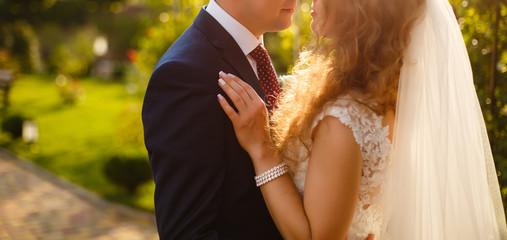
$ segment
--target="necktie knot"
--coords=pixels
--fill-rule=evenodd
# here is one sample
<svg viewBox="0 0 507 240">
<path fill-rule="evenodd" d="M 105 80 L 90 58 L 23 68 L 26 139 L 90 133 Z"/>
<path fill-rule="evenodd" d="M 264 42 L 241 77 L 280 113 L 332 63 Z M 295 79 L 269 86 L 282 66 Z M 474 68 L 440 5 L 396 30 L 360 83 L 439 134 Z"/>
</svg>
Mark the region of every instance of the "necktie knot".
<svg viewBox="0 0 507 240">
<path fill-rule="evenodd" d="M 267 50 L 261 45 L 263 44 L 259 44 L 255 49 L 250 52 L 250 54 L 254 60 L 255 60 L 258 65 L 271 65 L 271 63 Z"/>
<path fill-rule="evenodd" d="M 261 86 L 266 96 L 266 103 L 271 109 L 275 109 L 278 96 L 281 91 L 280 86 L 270 59 L 267 50 L 260 43 L 251 53 L 250 51 L 250 56 L 256 61 L 257 69 L 257 73 L 259 80 Z"/>
</svg>

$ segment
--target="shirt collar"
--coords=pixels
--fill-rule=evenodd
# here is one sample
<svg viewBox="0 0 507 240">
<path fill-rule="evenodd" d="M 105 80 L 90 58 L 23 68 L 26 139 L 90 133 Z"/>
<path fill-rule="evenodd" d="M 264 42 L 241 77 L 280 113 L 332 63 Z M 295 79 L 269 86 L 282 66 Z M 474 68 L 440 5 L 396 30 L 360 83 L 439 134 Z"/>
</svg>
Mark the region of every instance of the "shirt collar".
<svg viewBox="0 0 507 240">
<path fill-rule="evenodd" d="M 259 44 L 263 43 L 263 35 L 257 38 L 245 27 L 235 19 L 231 16 L 216 3 L 215 0 L 210 0 L 206 10 L 210 15 L 216 19 L 233 38 L 237 43 L 244 54 L 247 55 L 256 48 Z"/>
</svg>

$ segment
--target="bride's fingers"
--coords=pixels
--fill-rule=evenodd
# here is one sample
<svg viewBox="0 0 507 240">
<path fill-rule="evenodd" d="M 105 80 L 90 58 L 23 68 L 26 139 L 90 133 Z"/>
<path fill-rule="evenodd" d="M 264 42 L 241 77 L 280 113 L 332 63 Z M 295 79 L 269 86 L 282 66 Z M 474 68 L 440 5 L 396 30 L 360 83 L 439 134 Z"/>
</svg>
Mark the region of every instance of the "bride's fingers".
<svg viewBox="0 0 507 240">
<path fill-rule="evenodd" d="M 231 75 L 225 74 L 224 72 L 220 72 L 219 74 L 220 78 L 224 80 L 227 84 L 229 84 L 232 89 L 242 98 L 248 108 L 250 101 L 251 100 L 245 88 L 238 83 L 238 82 L 233 79 Z"/>
<path fill-rule="evenodd" d="M 224 97 L 220 94 L 218 94 L 217 97 L 219 101 L 219 103 L 226 114 L 233 123 L 234 124 L 238 119 L 239 121 L 239 116 L 236 112 L 230 105 Z"/>
<path fill-rule="evenodd" d="M 260 98 L 253 88 L 248 84 L 238 77 L 234 75 L 229 73 L 227 75 L 243 88 L 252 101 L 253 100 Z"/>
<path fill-rule="evenodd" d="M 258 108 L 266 108 L 266 104 L 265 103 L 262 99 L 257 93 L 250 85 L 243 81 L 239 78 L 231 74 L 229 74 L 235 81 L 243 87 L 251 99 L 252 103 L 251 105 Z"/>
<path fill-rule="evenodd" d="M 221 77 L 218 81 L 218 82 L 220 86 L 229 97 L 234 105 L 235 105 L 239 113 L 246 111 L 247 107 L 243 98 L 238 92 L 231 87 L 231 85 L 222 78 Z"/>
</svg>

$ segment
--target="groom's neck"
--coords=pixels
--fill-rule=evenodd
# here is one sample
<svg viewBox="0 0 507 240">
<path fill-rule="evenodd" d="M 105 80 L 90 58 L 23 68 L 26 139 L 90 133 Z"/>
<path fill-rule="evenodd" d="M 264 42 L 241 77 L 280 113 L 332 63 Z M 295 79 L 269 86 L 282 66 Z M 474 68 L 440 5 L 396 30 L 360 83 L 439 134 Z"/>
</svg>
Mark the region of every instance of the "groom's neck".
<svg viewBox="0 0 507 240">
<path fill-rule="evenodd" d="M 261 30 L 260 31 L 260 26 L 256 26 L 255 21 L 249 21 L 249 19 L 243 16 L 247 16 L 249 14 L 245 14 L 242 12 L 244 8 L 242 5 L 241 7 L 242 1 L 232 0 L 215 0 L 216 3 L 226 12 L 232 17 L 246 28 L 257 38 L 258 38 L 266 32 Z"/>
</svg>

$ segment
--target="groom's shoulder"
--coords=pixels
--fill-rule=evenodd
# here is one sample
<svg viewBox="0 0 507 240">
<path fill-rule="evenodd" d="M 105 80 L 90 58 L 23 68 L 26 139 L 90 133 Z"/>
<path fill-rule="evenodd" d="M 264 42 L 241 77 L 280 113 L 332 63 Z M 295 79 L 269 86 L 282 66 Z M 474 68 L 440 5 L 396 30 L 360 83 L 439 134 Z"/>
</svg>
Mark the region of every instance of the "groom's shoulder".
<svg viewBox="0 0 507 240">
<path fill-rule="evenodd" d="M 199 29 L 192 25 L 181 35 L 161 57 L 154 70 L 155 71 L 162 65 L 172 62 L 178 62 L 193 65 L 198 68 L 207 66 L 206 62 L 216 61 L 216 58 L 220 57 L 216 49 L 213 44 Z"/>
<path fill-rule="evenodd" d="M 199 70 L 205 70 L 210 69 L 210 65 L 220 65 L 224 49 L 233 48 L 238 48 L 234 50 L 240 51 L 239 45 L 233 43 L 234 39 L 230 35 L 215 18 L 212 17 L 206 10 L 202 9 L 193 22 L 191 26 L 187 28 L 185 32 L 176 40 L 160 59 L 155 68 L 155 71 L 162 65 L 175 61 L 185 63 L 192 65 Z"/>
</svg>

